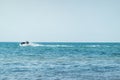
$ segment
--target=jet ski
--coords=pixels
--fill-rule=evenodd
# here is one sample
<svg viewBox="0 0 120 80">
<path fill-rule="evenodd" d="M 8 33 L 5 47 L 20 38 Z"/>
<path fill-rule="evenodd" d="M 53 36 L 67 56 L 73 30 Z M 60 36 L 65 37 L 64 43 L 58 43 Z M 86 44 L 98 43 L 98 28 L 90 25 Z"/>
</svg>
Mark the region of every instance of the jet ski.
<svg viewBox="0 0 120 80">
<path fill-rule="evenodd" d="M 41 46 L 39 44 L 31 43 L 27 41 L 26 42 L 22 42 L 18 45 L 23 46 Z"/>
<path fill-rule="evenodd" d="M 29 46 L 31 44 L 27 41 L 26 42 L 22 42 L 21 41 L 20 46 Z"/>
</svg>

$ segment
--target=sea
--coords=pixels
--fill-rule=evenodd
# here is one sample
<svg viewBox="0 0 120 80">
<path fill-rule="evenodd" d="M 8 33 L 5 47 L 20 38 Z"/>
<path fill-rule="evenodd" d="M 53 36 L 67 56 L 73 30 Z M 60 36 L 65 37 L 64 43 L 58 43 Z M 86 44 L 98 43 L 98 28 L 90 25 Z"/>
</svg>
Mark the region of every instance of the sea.
<svg viewBox="0 0 120 80">
<path fill-rule="evenodd" d="M 120 80 L 120 43 L 116 43 L 94 42 L 37 42 L 34 44 L 39 44 L 36 46 L 21 46 L 20 47 L 19 42 L 0 42 L 0 80 Z"/>
</svg>

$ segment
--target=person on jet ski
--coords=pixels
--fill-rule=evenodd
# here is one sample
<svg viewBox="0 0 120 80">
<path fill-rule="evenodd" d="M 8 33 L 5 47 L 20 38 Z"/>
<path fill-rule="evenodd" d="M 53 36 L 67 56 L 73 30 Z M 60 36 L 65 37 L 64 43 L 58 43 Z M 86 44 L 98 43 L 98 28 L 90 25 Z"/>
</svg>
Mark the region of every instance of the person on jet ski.
<svg viewBox="0 0 120 80">
<path fill-rule="evenodd" d="M 26 44 L 29 44 L 28 40 L 27 42 L 26 40 Z"/>
<path fill-rule="evenodd" d="M 21 42 L 21 45 L 25 44 L 29 44 L 29 42 L 27 41 L 25 42 Z"/>
</svg>

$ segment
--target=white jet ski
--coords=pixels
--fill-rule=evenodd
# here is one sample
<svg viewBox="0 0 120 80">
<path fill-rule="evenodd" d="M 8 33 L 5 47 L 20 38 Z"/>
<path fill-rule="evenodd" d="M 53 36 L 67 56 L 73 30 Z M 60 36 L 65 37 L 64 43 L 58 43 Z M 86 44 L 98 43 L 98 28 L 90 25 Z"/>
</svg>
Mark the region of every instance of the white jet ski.
<svg viewBox="0 0 120 80">
<path fill-rule="evenodd" d="M 26 42 L 22 42 L 18 45 L 23 46 L 35 46 L 33 47 L 37 46 L 41 46 L 39 44 L 31 43 L 27 41 Z"/>
</svg>

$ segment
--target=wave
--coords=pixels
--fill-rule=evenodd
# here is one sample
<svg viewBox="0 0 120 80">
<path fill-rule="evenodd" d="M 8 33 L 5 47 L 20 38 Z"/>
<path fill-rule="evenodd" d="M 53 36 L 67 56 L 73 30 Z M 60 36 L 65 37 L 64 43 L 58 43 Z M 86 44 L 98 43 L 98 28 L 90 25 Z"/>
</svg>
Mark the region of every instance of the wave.
<svg viewBox="0 0 120 80">
<path fill-rule="evenodd" d="M 111 47 L 107 45 L 87 45 L 84 47 L 94 47 L 92 48 L 99 47 Z"/>
<path fill-rule="evenodd" d="M 39 46 L 50 47 L 72 47 L 74 46 L 62 45 L 41 45 L 43 44 L 39 45 Z"/>
<path fill-rule="evenodd" d="M 88 45 L 85 47 L 100 47 L 100 45 Z"/>
</svg>

